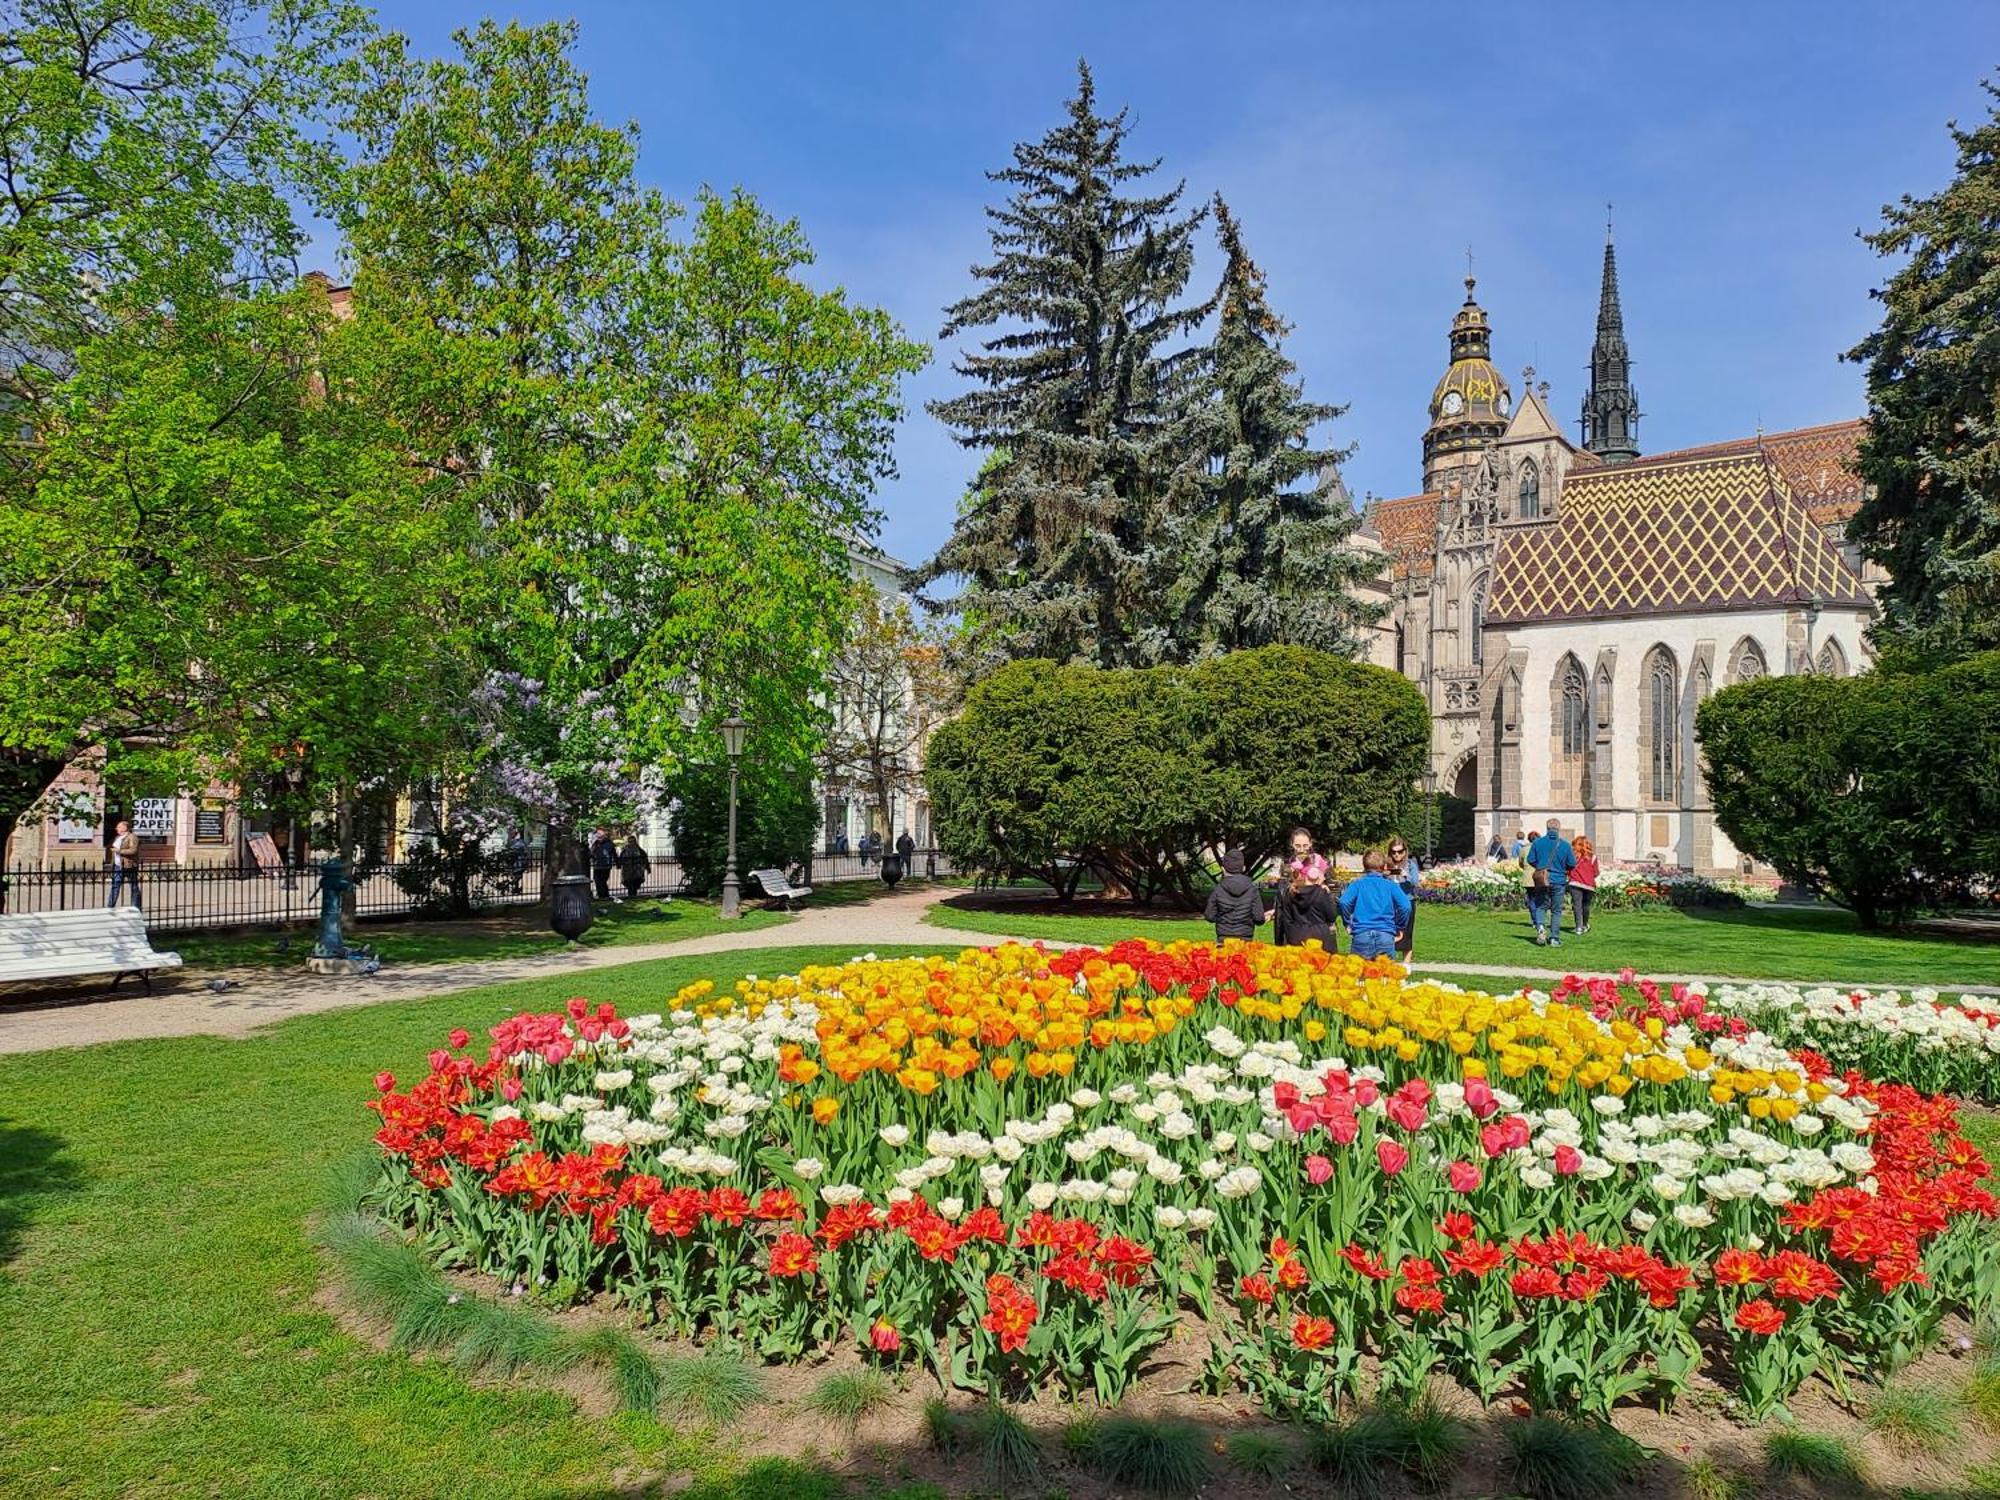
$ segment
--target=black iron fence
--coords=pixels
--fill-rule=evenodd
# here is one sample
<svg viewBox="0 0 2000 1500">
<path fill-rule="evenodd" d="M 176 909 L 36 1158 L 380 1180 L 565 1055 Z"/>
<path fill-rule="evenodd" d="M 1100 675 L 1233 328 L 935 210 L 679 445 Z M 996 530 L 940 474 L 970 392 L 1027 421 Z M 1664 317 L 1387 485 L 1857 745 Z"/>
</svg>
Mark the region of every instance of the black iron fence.
<svg viewBox="0 0 2000 1500">
<path fill-rule="evenodd" d="M 135 901 L 130 884 L 118 894 L 120 904 L 139 904 L 152 931 L 313 922 L 319 911 L 317 868 L 296 870 L 148 864 L 139 869 Z M 85 909 L 109 905 L 113 876 L 108 866 L 10 870 L 0 881 L 0 912 L 15 914 Z M 365 869 L 355 884 L 355 914 L 364 919 L 437 912 L 440 894 L 435 884 L 426 889 L 413 866 L 381 865 Z M 518 867 L 503 853 L 471 879 L 467 895 L 476 911 L 538 904 L 543 898 L 546 873 L 537 851 Z M 883 855 L 815 855 L 793 864 L 792 871 L 802 883 L 830 884 L 880 878 Z M 638 888 L 627 887 L 620 869 L 610 871 L 611 893 L 643 899 L 679 894 L 685 881 L 679 859 L 655 854 Z M 907 875 L 916 880 L 950 875 L 949 859 L 937 850 L 918 850 L 910 860 Z M 745 899 L 757 899 L 757 888 L 744 871 Z"/>
</svg>

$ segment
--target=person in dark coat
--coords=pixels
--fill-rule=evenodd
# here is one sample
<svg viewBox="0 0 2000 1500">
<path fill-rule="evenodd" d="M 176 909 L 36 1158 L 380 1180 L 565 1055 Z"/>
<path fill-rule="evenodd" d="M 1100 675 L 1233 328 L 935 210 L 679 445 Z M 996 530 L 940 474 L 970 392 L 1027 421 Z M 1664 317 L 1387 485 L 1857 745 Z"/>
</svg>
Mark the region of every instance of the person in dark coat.
<svg viewBox="0 0 2000 1500">
<path fill-rule="evenodd" d="M 650 858 L 640 845 L 635 835 L 630 835 L 618 853 L 618 862 L 621 880 L 625 888 L 627 901 L 635 901 L 650 872 L 651 866 Z"/>
<path fill-rule="evenodd" d="M 1229 938 L 1248 939 L 1254 936 L 1256 928 L 1266 921 L 1268 915 L 1257 887 L 1245 872 L 1245 863 L 1240 851 L 1231 849 L 1222 856 L 1222 879 L 1210 890 L 1205 907 L 1204 918 L 1214 925 L 1218 942 Z"/>
<path fill-rule="evenodd" d="M 1324 882 L 1313 880 L 1304 868 L 1294 870 L 1291 877 L 1280 887 L 1278 900 L 1277 939 L 1283 945 L 1300 946 L 1316 938 L 1328 952 L 1338 951 L 1338 945 L 1333 930 L 1336 912 L 1334 899 Z"/>
<path fill-rule="evenodd" d="M 611 875 L 616 862 L 614 841 L 607 829 L 600 827 L 593 832 L 589 852 L 597 899 L 605 902 L 611 900 L 610 883 Z"/>
<path fill-rule="evenodd" d="M 907 868 L 917 848 L 916 842 L 906 828 L 896 841 L 896 851 L 903 859 Z"/>
</svg>

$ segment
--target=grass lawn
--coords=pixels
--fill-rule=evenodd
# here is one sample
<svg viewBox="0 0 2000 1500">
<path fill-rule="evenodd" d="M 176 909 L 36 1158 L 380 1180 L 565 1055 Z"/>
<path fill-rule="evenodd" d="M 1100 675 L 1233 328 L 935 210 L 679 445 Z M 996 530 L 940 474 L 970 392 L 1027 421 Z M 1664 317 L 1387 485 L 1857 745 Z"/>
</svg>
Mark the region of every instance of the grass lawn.
<svg viewBox="0 0 2000 1500">
<path fill-rule="evenodd" d="M 245 1041 L 192 1037 L 0 1058 L 0 1493 L 12 1495 L 445 1496 L 586 1496 L 642 1493 L 630 1481 L 692 1469 L 696 1500 L 817 1500 L 844 1492 L 830 1476 L 784 1463 L 744 1464 L 716 1445 L 642 1417 L 581 1417 L 568 1397 L 527 1385 L 471 1384 L 449 1365 L 381 1353 L 341 1331 L 314 1300 L 322 1269 L 301 1225 L 322 1201 L 328 1167 L 365 1147 L 373 1118 L 361 1107 L 377 1069 L 420 1075 L 423 1056 L 455 1023 L 479 1030 L 521 1007 L 552 1007 L 577 991 L 635 1010 L 660 1005 L 682 983 L 850 957 L 845 949 L 795 948 L 661 961 L 295 1019 Z"/>
<path fill-rule="evenodd" d="M 522 906 L 466 920 L 360 922 L 351 931 L 350 940 L 375 947 L 387 961 L 405 965 L 474 959 L 515 957 L 561 947 L 563 940 L 549 928 L 546 908 Z M 678 899 L 596 904 L 594 924 L 580 942 L 586 948 L 675 941 L 706 936 L 724 927 L 715 901 Z M 178 952 L 188 968 L 201 970 L 253 966 L 298 966 L 314 940 L 312 927 L 160 934 L 154 946 Z M 744 929 L 777 925 L 791 920 L 785 913 L 765 910 L 761 902 L 747 903 L 735 925 Z"/>
<path fill-rule="evenodd" d="M 1830 908 L 1747 907 L 1739 910 L 1606 913 L 1593 917 L 1591 933 L 1554 951 L 1535 947 L 1526 912 L 1490 912 L 1426 905 L 1418 911 L 1418 968 L 1426 961 L 1610 973 L 1628 965 L 1645 974 L 1714 974 L 1756 979 L 1832 980 L 1877 985 L 2000 985 L 2000 944 L 1860 931 L 1850 913 Z M 1078 915 L 1045 915 L 993 906 L 947 904 L 934 907 L 926 919 L 936 925 L 1008 935 L 1105 944 L 1136 935 L 1164 940 L 1212 938 L 1212 928 L 1197 919 L 1155 916 L 1127 909 L 1122 915 L 1090 915 L 1085 901 Z"/>
</svg>

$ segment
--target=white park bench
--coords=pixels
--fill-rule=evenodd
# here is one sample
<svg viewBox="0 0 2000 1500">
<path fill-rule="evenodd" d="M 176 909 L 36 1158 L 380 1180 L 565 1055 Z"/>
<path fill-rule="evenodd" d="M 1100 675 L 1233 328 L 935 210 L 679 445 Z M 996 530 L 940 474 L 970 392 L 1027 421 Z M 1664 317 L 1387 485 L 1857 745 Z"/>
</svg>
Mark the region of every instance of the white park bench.
<svg viewBox="0 0 2000 1500">
<path fill-rule="evenodd" d="M 805 885 L 794 885 L 782 870 L 774 869 L 751 870 L 750 877 L 757 881 L 764 894 L 777 906 L 789 910 L 795 902 L 804 900 L 812 895 L 812 887 Z"/>
<path fill-rule="evenodd" d="M 150 991 L 150 971 L 182 966 L 178 953 L 156 951 L 150 946 L 141 911 L 131 906 L 53 912 L 0 915 L 0 982 L 23 982 L 112 973 L 114 989 L 126 974 L 138 974 Z"/>
</svg>

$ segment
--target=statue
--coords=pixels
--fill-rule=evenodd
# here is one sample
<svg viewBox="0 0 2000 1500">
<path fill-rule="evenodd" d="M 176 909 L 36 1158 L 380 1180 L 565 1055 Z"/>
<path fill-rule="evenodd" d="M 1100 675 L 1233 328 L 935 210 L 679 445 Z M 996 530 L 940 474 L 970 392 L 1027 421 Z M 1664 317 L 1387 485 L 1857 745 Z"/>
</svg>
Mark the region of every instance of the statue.
<svg viewBox="0 0 2000 1500">
<path fill-rule="evenodd" d="M 315 891 L 321 902 L 318 937 L 314 950 L 315 957 L 342 959 L 349 956 L 344 940 L 342 925 L 341 897 L 354 888 L 354 882 L 347 878 L 342 861 L 338 855 L 327 858 L 321 865 L 321 876 Z"/>
</svg>

